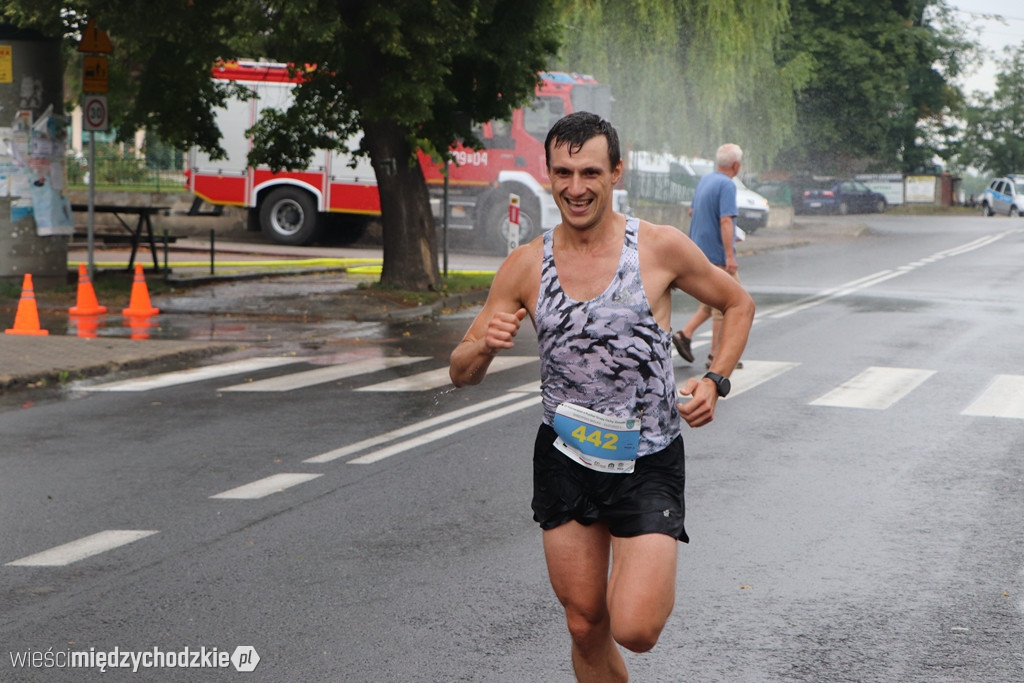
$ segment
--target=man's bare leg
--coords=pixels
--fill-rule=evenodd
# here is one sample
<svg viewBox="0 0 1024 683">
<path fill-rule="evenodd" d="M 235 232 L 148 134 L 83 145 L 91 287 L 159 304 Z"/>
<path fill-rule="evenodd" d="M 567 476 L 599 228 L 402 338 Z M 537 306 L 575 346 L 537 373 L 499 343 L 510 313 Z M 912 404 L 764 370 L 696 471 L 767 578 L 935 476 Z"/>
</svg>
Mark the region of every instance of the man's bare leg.
<svg viewBox="0 0 1024 683">
<path fill-rule="evenodd" d="M 577 680 L 583 683 L 622 683 L 628 680 L 625 663 L 611 634 L 611 622 L 607 601 L 611 536 L 603 524 L 587 526 L 572 521 L 543 533 L 544 547 L 551 584 L 565 611 L 572 642 L 572 661 Z"/>
<path fill-rule="evenodd" d="M 611 620 L 612 635 L 615 641 L 634 652 L 646 652 L 654 647 L 674 606 L 678 550 L 678 540 L 668 535 L 654 533 L 627 538 L 612 537 L 612 564 L 607 601 Z"/>
</svg>

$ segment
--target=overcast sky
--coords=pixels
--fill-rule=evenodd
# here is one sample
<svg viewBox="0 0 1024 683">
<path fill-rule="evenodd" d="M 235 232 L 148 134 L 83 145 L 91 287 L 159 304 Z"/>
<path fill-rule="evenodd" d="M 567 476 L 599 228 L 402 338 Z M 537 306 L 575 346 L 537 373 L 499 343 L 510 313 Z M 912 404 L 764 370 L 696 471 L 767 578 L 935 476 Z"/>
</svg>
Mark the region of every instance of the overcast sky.
<svg viewBox="0 0 1024 683">
<path fill-rule="evenodd" d="M 948 0 L 948 4 L 957 11 L 964 22 L 982 29 L 980 42 L 991 50 L 1000 58 L 1003 47 L 1020 45 L 1024 40 L 1024 3 L 1020 0 Z M 994 81 L 997 70 L 995 63 L 990 58 L 983 66 L 964 80 L 965 89 L 968 94 L 976 89 L 990 93 L 994 91 Z M 1006 23 L 990 19 L 986 19 L 984 15 L 1001 15 Z"/>
</svg>

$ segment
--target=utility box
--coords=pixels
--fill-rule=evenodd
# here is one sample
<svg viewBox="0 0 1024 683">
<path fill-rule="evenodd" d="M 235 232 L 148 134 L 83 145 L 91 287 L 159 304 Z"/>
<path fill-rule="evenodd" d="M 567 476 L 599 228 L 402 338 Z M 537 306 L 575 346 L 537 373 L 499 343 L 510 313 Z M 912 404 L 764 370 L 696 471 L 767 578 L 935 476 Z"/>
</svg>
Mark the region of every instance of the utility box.
<svg viewBox="0 0 1024 683">
<path fill-rule="evenodd" d="M 36 288 L 51 288 L 68 282 L 67 245 L 73 228 L 69 211 L 63 208 L 64 155 L 63 66 L 59 39 L 46 37 L 39 33 L 0 23 L 0 279 L 20 284 L 25 273 L 31 274 Z M 42 133 L 32 126 L 47 126 Z"/>
</svg>

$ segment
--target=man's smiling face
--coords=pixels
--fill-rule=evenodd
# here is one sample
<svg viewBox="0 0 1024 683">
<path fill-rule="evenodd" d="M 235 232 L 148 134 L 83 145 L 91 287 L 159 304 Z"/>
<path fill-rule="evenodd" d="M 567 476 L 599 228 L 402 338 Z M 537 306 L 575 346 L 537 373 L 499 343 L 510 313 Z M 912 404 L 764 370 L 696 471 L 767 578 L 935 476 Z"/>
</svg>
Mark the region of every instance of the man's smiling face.
<svg viewBox="0 0 1024 683">
<path fill-rule="evenodd" d="M 613 188 L 621 177 L 622 165 L 620 161 L 616 168 L 611 169 L 607 140 L 602 134 L 586 140 L 583 147 L 574 153 L 570 153 L 569 145 L 556 140 L 552 144 L 549 173 L 552 183 L 552 194 L 561 212 L 563 225 L 579 230 L 587 230 L 600 222 L 612 209 Z"/>
</svg>

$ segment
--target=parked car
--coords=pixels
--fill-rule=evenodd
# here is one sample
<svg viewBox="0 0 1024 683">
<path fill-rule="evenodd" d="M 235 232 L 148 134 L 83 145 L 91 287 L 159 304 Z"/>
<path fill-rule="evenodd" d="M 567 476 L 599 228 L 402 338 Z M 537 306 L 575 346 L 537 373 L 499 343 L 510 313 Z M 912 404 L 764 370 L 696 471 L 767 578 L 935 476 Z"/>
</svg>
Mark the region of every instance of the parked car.
<svg viewBox="0 0 1024 683">
<path fill-rule="evenodd" d="M 746 233 L 752 233 L 767 225 L 770 211 L 768 200 L 763 196 L 746 187 L 738 177 L 734 177 L 733 181 L 737 188 L 737 202 L 738 210 L 737 223 Z"/>
<path fill-rule="evenodd" d="M 994 179 L 984 191 L 979 201 L 982 213 L 986 216 L 991 216 L 997 213 L 1012 216 L 1024 215 L 1024 181 L 1017 181 L 1013 175 Z"/>
<path fill-rule="evenodd" d="M 845 215 L 851 213 L 884 213 L 886 206 L 886 200 L 883 194 L 875 192 L 859 181 L 851 180 L 842 180 L 818 189 L 805 189 L 800 200 L 800 208 L 802 213 L 825 213 Z"/>
</svg>

